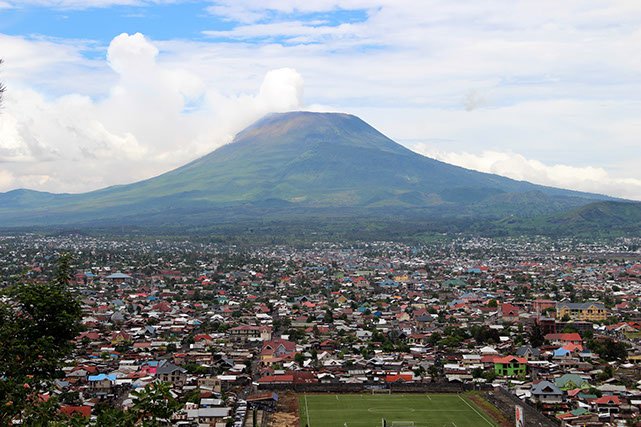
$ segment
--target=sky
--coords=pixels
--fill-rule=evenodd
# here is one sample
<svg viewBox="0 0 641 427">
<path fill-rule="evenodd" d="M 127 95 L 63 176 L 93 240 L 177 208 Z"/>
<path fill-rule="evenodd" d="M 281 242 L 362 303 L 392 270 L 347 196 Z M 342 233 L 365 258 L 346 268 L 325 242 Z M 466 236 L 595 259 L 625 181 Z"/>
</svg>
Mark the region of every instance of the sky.
<svg viewBox="0 0 641 427">
<path fill-rule="evenodd" d="M 542 184 L 641 200 L 641 2 L 637 0 L 418 0 L 0 0 L 0 80 L 8 87 L 0 113 L 0 192 L 20 188 L 57 192 L 82 192 L 148 178 L 172 169 L 230 142 L 238 131 L 269 112 L 298 110 L 347 112 L 359 116 L 392 139 L 421 154 L 464 167 Z"/>
</svg>

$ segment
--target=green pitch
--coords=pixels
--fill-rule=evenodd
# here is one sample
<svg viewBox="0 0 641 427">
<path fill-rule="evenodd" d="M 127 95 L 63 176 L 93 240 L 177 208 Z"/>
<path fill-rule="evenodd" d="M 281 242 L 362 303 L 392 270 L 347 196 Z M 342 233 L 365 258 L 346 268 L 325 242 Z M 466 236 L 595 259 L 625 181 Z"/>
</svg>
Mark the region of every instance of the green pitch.
<svg viewBox="0 0 641 427">
<path fill-rule="evenodd" d="M 340 394 L 338 395 L 300 395 L 299 399 L 300 417 L 300 427 L 319 427 L 381 427 L 383 417 L 387 422 L 387 426 L 391 427 L 394 421 L 411 421 L 417 427 L 497 427 L 491 417 L 484 413 L 465 397 L 457 394 Z"/>
</svg>

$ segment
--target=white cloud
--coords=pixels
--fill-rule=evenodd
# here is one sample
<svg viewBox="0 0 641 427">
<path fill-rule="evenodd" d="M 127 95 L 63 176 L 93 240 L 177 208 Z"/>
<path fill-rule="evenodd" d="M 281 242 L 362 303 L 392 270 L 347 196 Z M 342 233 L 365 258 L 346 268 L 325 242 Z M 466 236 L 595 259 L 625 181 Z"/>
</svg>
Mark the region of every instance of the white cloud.
<svg viewBox="0 0 641 427">
<path fill-rule="evenodd" d="M 15 120 L 17 125 L 0 124 L 1 132 L 14 132 L 11 141 L 0 141 L 0 156 L 13 162 L 14 186 L 25 185 L 23 176 L 52 175 L 50 180 L 33 188 L 61 191 L 96 188 L 109 183 L 128 182 L 170 169 L 229 140 L 235 132 L 266 111 L 299 108 L 302 104 L 301 75 L 305 76 L 304 96 L 313 109 L 350 112 L 358 115 L 391 137 L 408 145 L 429 140 L 433 148 L 444 153 L 518 153 L 529 161 L 538 160 L 543 165 L 564 165 L 573 168 L 565 185 L 559 174 L 539 173 L 561 186 L 585 185 L 590 179 L 574 179 L 591 167 L 607 172 L 608 187 L 595 187 L 619 195 L 630 194 L 641 174 L 636 159 L 641 158 L 641 81 L 637 78 L 641 69 L 641 3 L 637 0 L 602 0 L 454 2 L 447 0 L 212 0 L 210 11 L 229 20 L 226 31 L 208 27 L 210 38 L 198 41 L 182 39 L 152 41 L 137 35 L 120 35 L 109 46 L 109 61 L 94 59 L 102 47 L 93 41 L 32 39 L 0 35 L 0 51 L 7 62 L 0 73 L 11 89 L 0 122 Z M 74 156 L 63 171 L 56 171 L 47 159 Z M 349 22 L 342 22 L 332 12 L 362 10 Z M 108 0 L 89 0 L 92 5 L 115 3 Z M 72 5 L 74 1 L 50 1 L 46 3 Z"/>
<path fill-rule="evenodd" d="M 268 112 L 298 109 L 302 106 L 303 81 L 301 76 L 292 68 L 275 69 L 266 73 L 262 81 L 255 81 L 257 95 L 226 95 L 207 85 L 196 75 L 184 69 L 166 66 L 157 62 L 159 51 L 153 43 L 140 34 L 121 34 L 113 39 L 108 50 L 108 64 L 119 78 L 105 91 L 107 96 L 97 100 L 85 95 L 73 94 L 49 98 L 35 90 L 11 85 L 0 120 L 0 161 L 6 174 L 0 183 L 3 189 L 18 186 L 57 191 L 82 191 L 150 177 L 187 162 L 229 141 L 234 134 Z"/>
<path fill-rule="evenodd" d="M 458 152 L 446 152 L 435 150 L 427 143 L 419 143 L 412 147 L 415 151 L 432 158 L 473 170 L 501 175 L 518 180 L 522 180 L 543 185 L 622 197 L 632 199 L 641 200 L 641 179 L 612 177 L 604 168 L 590 166 L 580 167 L 558 164 L 547 165 L 537 160 L 529 159 L 519 154 L 508 152 L 484 151 L 480 153 Z"/>
<path fill-rule="evenodd" d="M 0 189 L 11 188 L 14 178 L 12 174 L 8 171 L 0 169 Z"/>
<path fill-rule="evenodd" d="M 284 68 L 270 71 L 266 75 L 260 89 L 257 99 L 264 110 L 288 111 L 301 106 L 301 102 L 303 95 L 303 89 L 304 83 L 302 77 L 293 68 Z"/>
</svg>

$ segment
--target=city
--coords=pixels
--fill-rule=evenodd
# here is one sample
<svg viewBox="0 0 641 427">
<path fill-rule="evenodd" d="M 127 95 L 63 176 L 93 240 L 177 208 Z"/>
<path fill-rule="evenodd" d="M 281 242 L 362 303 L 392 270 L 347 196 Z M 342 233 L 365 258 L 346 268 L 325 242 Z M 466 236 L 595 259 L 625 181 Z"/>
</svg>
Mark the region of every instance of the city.
<svg viewBox="0 0 641 427">
<path fill-rule="evenodd" d="M 50 281 L 60 254 L 71 254 L 73 273 L 68 287 L 82 304 L 82 330 L 74 339 L 74 350 L 62 365 L 62 374 L 39 398 L 55 400 L 64 416 L 93 420 L 106 409 L 131 409 L 137 392 L 161 380 L 177 405 L 165 422 L 173 425 L 296 426 L 306 424 L 297 396 L 309 393 L 375 393 L 448 392 L 471 393 L 476 406 L 484 408 L 497 425 L 509 425 L 515 403 L 525 407 L 527 419 L 544 416 L 542 425 L 612 425 L 640 420 L 641 317 L 638 310 L 641 293 L 641 239 L 625 239 L 589 244 L 578 240 L 541 238 L 495 239 L 458 236 L 423 246 L 389 242 L 317 243 L 307 247 L 233 247 L 175 239 L 131 240 L 75 235 L 48 236 L 29 234 L 0 238 L 0 265 L 4 285 Z"/>
</svg>

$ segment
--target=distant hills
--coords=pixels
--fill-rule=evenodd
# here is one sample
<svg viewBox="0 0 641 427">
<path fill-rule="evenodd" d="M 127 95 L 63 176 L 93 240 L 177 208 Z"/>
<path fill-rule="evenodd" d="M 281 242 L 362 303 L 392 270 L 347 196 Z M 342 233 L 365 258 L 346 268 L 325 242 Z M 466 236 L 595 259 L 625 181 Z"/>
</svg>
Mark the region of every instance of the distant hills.
<svg viewBox="0 0 641 427">
<path fill-rule="evenodd" d="M 397 221 L 426 219 L 482 221 L 500 225 L 527 221 L 528 227 L 561 228 L 565 224 L 579 224 L 587 229 L 607 223 L 617 227 L 627 228 L 641 218 L 639 204 L 622 202 L 606 196 L 547 187 L 465 169 L 422 156 L 394 142 L 354 115 L 331 113 L 292 112 L 268 115 L 238 134 L 234 141 L 184 166 L 148 180 L 81 194 L 56 194 L 24 190 L 0 193 L 0 224 L 5 227 L 58 226 L 91 227 L 125 226 L 190 227 L 246 221 L 280 221 L 332 218 L 390 218 Z"/>
</svg>

